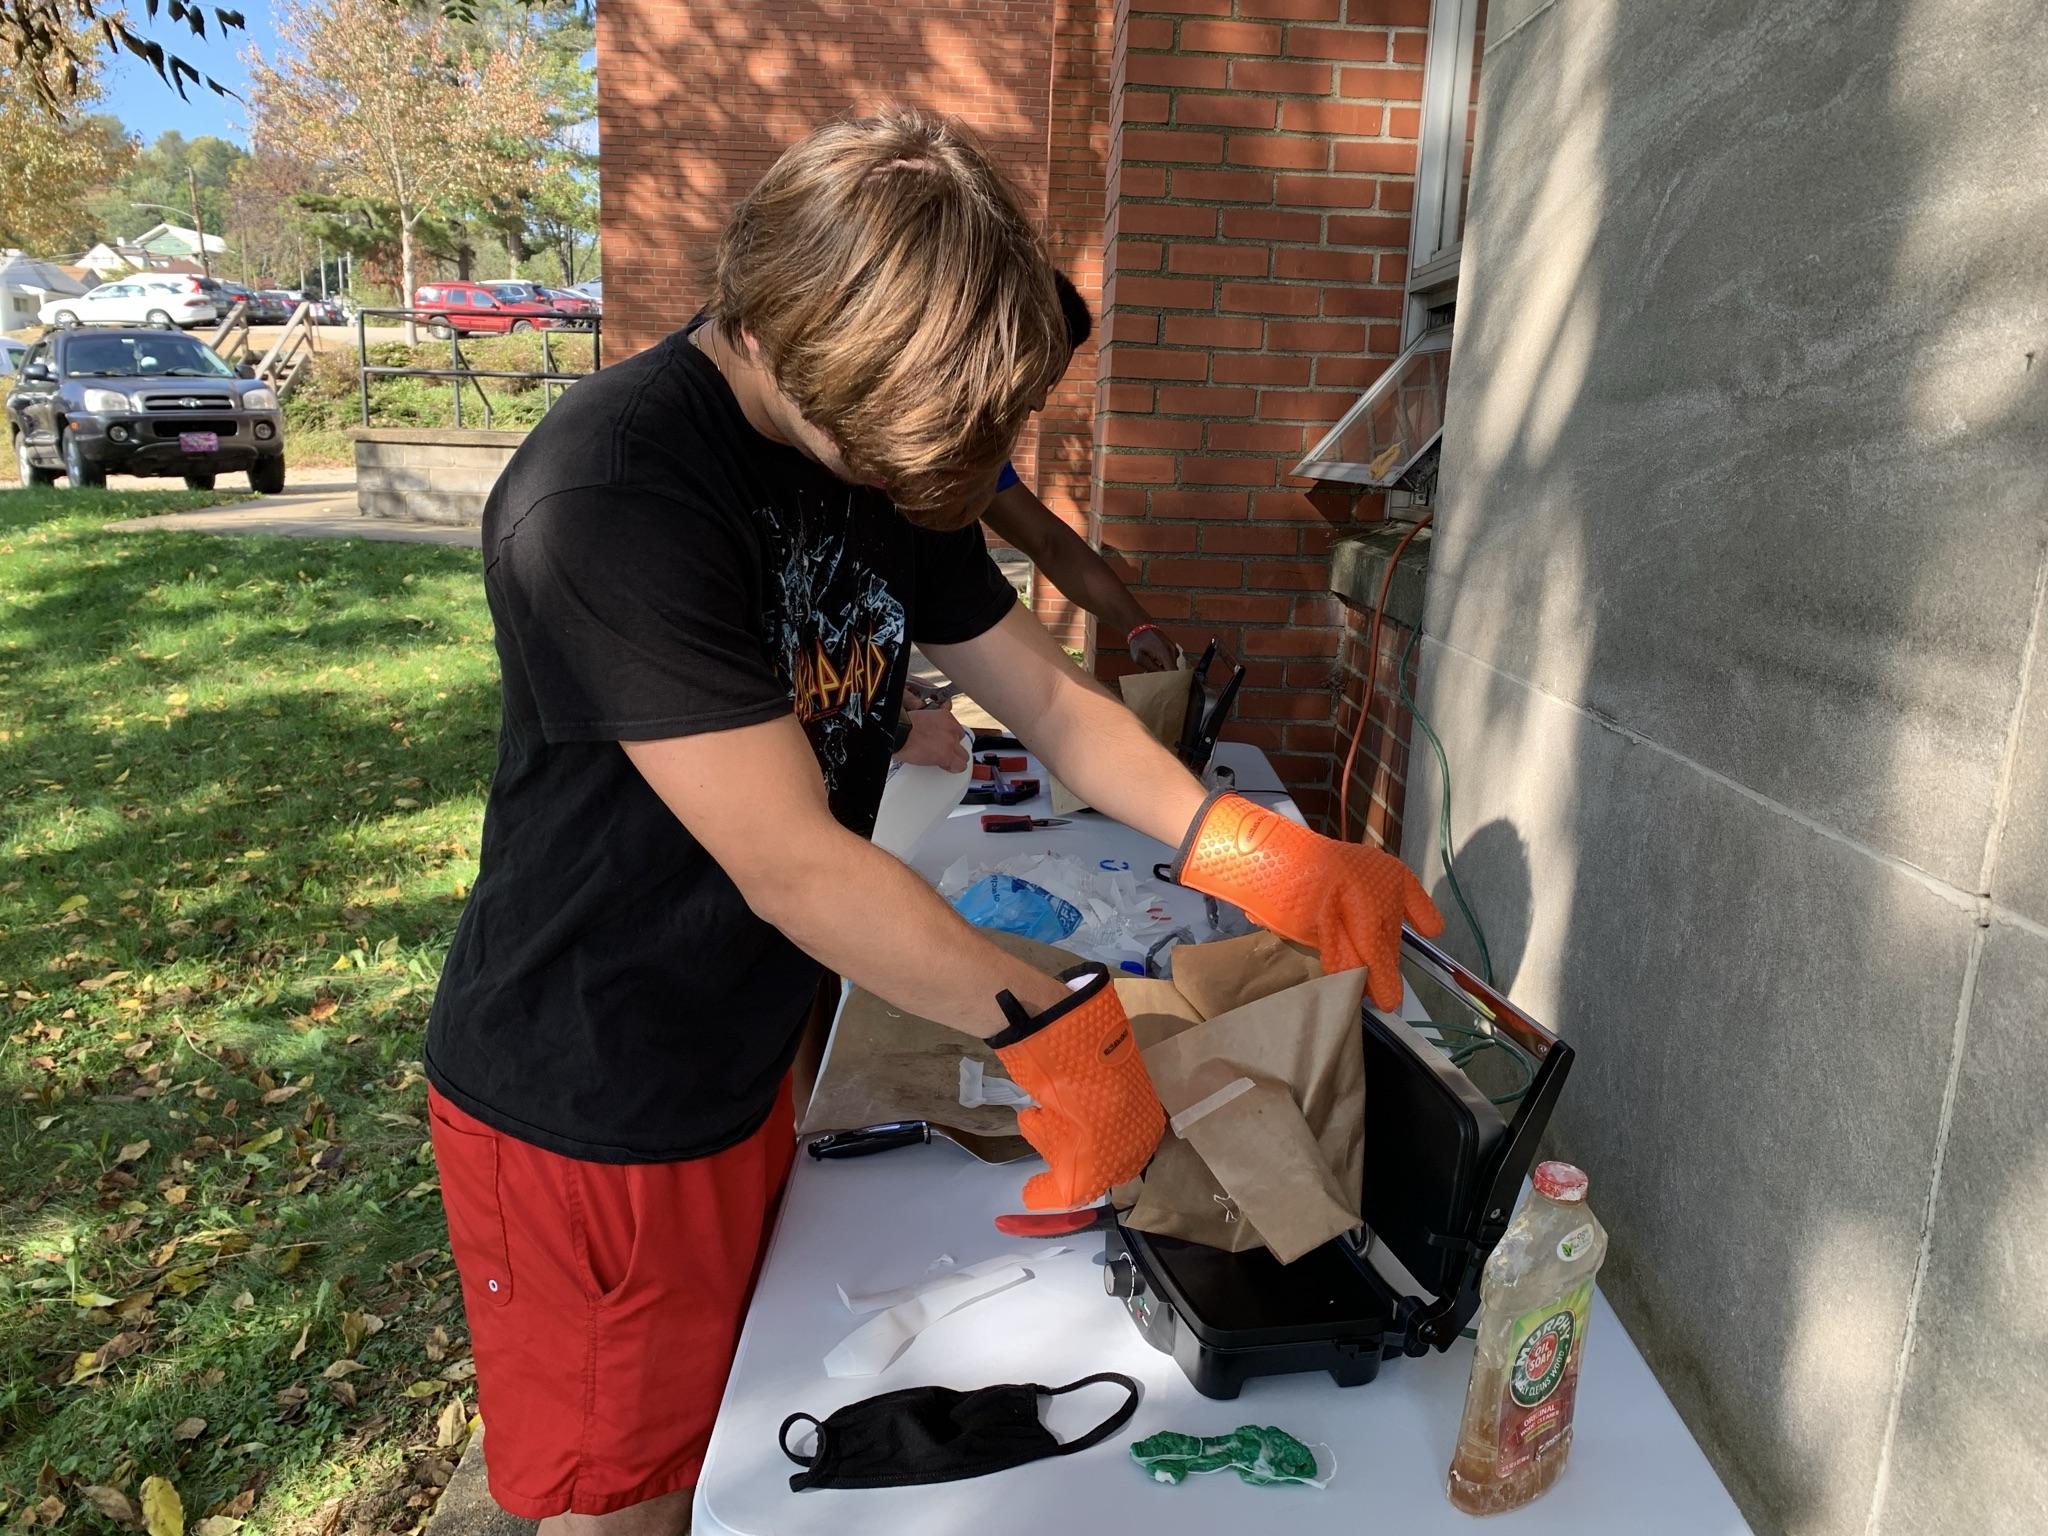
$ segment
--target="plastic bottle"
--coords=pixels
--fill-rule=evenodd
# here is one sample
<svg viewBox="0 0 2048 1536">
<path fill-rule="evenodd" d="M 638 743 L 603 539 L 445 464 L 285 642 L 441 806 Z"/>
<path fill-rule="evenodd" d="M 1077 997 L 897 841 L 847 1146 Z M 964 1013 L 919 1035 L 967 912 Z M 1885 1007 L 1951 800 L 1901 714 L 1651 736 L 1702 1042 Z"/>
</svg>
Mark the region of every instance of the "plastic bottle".
<svg viewBox="0 0 2048 1536">
<path fill-rule="evenodd" d="M 1458 1443 L 1449 1472 L 1447 1492 L 1452 1504 L 1470 1514 L 1490 1514 L 1520 1507 L 1548 1489 L 1561 1473 L 1571 1447 L 1573 1415 L 1595 1279 L 1607 1249 L 1607 1235 L 1585 1203 L 1588 1176 L 1570 1164 L 1550 1160 L 1535 1168 L 1532 1194 L 1490 1256 L 1482 1277 L 1476 1351 Z"/>
</svg>

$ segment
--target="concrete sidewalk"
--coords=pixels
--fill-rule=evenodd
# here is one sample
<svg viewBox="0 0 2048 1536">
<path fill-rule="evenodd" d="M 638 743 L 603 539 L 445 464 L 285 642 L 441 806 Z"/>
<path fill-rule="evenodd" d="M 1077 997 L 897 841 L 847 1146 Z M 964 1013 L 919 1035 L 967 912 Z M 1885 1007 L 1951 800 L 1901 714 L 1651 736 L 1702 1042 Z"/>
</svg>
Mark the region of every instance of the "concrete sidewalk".
<svg viewBox="0 0 2048 1536">
<path fill-rule="evenodd" d="M 118 532 L 187 532 L 226 535 L 262 535 L 436 543 L 480 547 L 479 529 L 361 517 L 357 509 L 355 471 L 350 467 L 307 471 L 307 482 L 289 486 L 285 493 L 201 510 L 130 519 L 106 525 Z M 114 477 L 108 483 L 114 489 L 161 489 L 163 482 Z"/>
</svg>

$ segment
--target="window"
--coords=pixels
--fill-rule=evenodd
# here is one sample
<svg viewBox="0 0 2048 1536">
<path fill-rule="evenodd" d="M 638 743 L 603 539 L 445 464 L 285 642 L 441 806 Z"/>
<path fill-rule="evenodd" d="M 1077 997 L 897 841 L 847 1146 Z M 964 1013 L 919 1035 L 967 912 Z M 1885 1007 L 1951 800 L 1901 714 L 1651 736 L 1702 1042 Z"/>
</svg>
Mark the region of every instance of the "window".
<svg viewBox="0 0 2048 1536">
<path fill-rule="evenodd" d="M 1429 492 L 1443 424 L 1459 263 L 1473 154 L 1487 0 L 1433 0 L 1425 60 L 1402 352 L 1295 468 L 1294 474 L 1362 487 Z"/>
<path fill-rule="evenodd" d="M 28 315 L 35 315 L 38 311 L 38 307 L 33 298 L 18 293 L 11 296 L 11 307 L 14 313 Z"/>
<path fill-rule="evenodd" d="M 1437 0 L 1432 10 L 1421 109 L 1409 276 L 1411 334 L 1421 328 L 1419 301 L 1429 296 L 1454 297 L 1471 171 L 1487 0 Z"/>
<path fill-rule="evenodd" d="M 1447 324 L 1427 331 L 1410 343 L 1337 425 L 1309 453 L 1295 473 L 1357 486 L 1384 489 L 1403 485 L 1437 445 L 1442 433 L 1450 356 L 1451 328 Z"/>
</svg>

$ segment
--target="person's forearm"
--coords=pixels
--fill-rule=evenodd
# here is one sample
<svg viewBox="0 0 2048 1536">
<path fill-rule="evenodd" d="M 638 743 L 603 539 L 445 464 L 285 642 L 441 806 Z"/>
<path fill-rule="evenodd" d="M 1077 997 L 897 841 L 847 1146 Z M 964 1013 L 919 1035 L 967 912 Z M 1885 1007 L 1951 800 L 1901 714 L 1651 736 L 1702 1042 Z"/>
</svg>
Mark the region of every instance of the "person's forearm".
<svg viewBox="0 0 2048 1536">
<path fill-rule="evenodd" d="M 741 888 L 754 910 L 817 961 L 896 1007 L 982 1038 L 1000 1031 L 1006 1024 L 995 1000 L 999 991 L 1008 990 L 1034 1012 L 1051 1007 L 1065 995 L 1064 984 L 1005 952 L 966 923 L 908 866 L 854 834 L 835 829 L 767 878 L 757 876 Z"/>
<path fill-rule="evenodd" d="M 1088 678 L 1086 687 L 1060 687 L 1025 737 L 1057 778 L 1085 804 L 1170 846 L 1178 846 L 1207 796 L 1203 786 L 1168 749 L 1163 746 L 1125 706 Z"/>
<path fill-rule="evenodd" d="M 1026 554 L 1059 592 L 1114 629 L 1119 643 L 1133 629 L 1149 621 L 1149 617 L 1107 561 L 1025 487 L 1018 484 L 1000 493 L 985 516 L 985 521 L 1001 537 Z"/>
</svg>

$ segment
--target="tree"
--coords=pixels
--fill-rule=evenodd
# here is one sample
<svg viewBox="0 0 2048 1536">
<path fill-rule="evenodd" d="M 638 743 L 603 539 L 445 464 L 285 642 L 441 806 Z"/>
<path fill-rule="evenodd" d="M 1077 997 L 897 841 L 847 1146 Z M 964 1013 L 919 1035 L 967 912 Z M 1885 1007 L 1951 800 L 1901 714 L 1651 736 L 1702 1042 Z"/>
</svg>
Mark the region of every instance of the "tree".
<svg viewBox="0 0 2048 1536">
<path fill-rule="evenodd" d="M 0 90 L 0 145 L 6 145 L 7 173 L 0 176 L 0 245 L 56 254 L 79 251 L 90 243 L 94 221 L 89 206 L 93 193 L 123 170 L 136 148 L 117 121 L 107 116 L 63 116 L 47 107 L 43 90 Z M 91 102 L 98 94 L 94 60 L 88 50 L 74 75 L 69 64 L 47 64 L 60 78 L 44 82 L 75 106 Z"/>
<path fill-rule="evenodd" d="M 15 0 L 0 7 L 0 68 L 12 82 L 19 82 L 53 117 L 68 118 L 81 98 L 80 85 L 89 78 L 97 44 L 112 52 L 124 49 L 151 65 L 165 82 L 185 98 L 187 82 L 204 85 L 221 97 L 235 94 L 154 39 L 131 28 L 123 11 L 100 0 Z M 219 6 L 204 7 L 186 0 L 169 0 L 169 22 L 183 25 L 195 36 L 206 37 L 208 8 L 219 32 L 244 29 L 242 13 Z M 146 0 L 149 17 L 156 18 L 156 0 Z M 466 5 L 469 0 L 446 0 L 451 5 Z"/>
<path fill-rule="evenodd" d="M 213 135 L 189 139 L 172 129 L 135 154 L 125 171 L 90 202 L 98 232 L 110 235 L 130 235 L 161 220 L 181 225 L 191 223 L 192 186 L 196 183 L 201 224 L 208 235 L 225 236 L 230 223 L 230 188 L 237 171 L 250 156 L 239 145 Z"/>
<path fill-rule="evenodd" d="M 479 55 L 462 49 L 444 17 L 409 14 L 386 0 L 284 0 L 277 15 L 281 52 L 275 63 L 252 58 L 256 142 L 285 147 L 319 168 L 339 196 L 389 205 L 398 224 L 402 289 L 408 302 L 415 288 L 415 236 L 424 220 L 512 194 L 530 178 L 546 120 L 533 53 L 518 43 Z"/>
</svg>

